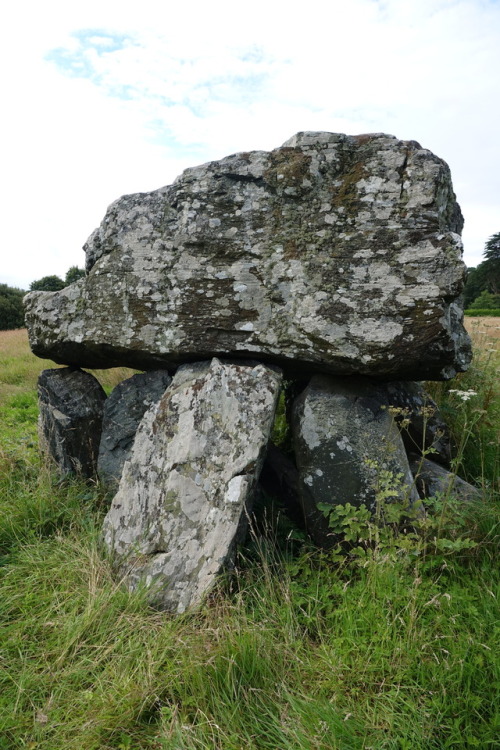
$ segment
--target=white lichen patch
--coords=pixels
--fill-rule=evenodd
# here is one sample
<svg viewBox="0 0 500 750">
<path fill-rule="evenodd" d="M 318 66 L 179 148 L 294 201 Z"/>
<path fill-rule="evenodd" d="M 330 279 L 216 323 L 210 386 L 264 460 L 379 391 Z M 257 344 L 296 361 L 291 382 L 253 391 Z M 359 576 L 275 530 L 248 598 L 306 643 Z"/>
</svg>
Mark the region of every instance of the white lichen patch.
<svg viewBox="0 0 500 750">
<path fill-rule="evenodd" d="M 336 444 L 340 450 L 349 452 L 350 453 L 353 449 L 351 445 L 348 437 L 344 435 L 345 436 L 342 436 L 340 440 L 336 441 Z"/>
<path fill-rule="evenodd" d="M 401 323 L 392 322 L 371 318 L 366 319 L 349 325 L 348 329 L 351 336 L 369 341 L 373 344 L 386 344 L 392 341 L 403 333 L 403 327 Z"/>
</svg>

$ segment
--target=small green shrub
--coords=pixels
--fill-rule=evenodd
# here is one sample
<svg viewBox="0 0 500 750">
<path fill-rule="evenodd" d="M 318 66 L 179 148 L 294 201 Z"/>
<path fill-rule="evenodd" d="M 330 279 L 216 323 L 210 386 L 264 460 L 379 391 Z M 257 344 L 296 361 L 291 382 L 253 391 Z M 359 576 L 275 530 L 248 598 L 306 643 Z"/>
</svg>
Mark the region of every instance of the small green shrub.
<svg viewBox="0 0 500 750">
<path fill-rule="evenodd" d="M 486 290 L 484 290 L 467 306 L 471 309 L 498 309 L 500 306 L 500 294 L 494 294 Z"/>
<path fill-rule="evenodd" d="M 17 288 L 11 287 L 5 284 L 0 284 L 0 331 L 18 329 L 24 327 L 24 310 L 22 302 L 25 292 Z"/>
</svg>

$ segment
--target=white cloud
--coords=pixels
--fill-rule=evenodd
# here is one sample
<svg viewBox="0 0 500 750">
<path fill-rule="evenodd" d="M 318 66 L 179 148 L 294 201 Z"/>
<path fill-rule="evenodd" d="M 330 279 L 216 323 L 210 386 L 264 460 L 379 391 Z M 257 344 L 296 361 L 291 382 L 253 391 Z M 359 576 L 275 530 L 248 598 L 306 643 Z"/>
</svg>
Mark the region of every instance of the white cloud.
<svg viewBox="0 0 500 750">
<path fill-rule="evenodd" d="M 141 2 L 106 0 L 73 3 L 51 0 L 39 5 L 33 1 L 9 8 L 9 19 L 0 32 L 0 61 L 4 78 L 2 88 L 7 106 L 1 125 L 3 146 L 1 202 L 4 212 L 4 247 L 1 280 L 26 287 L 30 281 L 48 273 L 64 274 L 70 265 L 83 263 L 82 244 L 102 217 L 108 204 L 122 193 L 153 189 L 168 183 L 186 167 L 240 150 L 274 148 L 298 130 L 314 129 L 353 133 L 380 131 L 419 141 L 449 162 L 466 221 L 464 236 L 468 264 L 480 262 L 485 239 L 500 229 L 500 151 L 496 133 L 500 112 L 498 72 L 500 65 L 500 4 L 484 0 L 312 0 L 298 9 L 289 2 L 256 0 L 246 7 L 224 0 L 184 3 L 149 0 Z"/>
</svg>

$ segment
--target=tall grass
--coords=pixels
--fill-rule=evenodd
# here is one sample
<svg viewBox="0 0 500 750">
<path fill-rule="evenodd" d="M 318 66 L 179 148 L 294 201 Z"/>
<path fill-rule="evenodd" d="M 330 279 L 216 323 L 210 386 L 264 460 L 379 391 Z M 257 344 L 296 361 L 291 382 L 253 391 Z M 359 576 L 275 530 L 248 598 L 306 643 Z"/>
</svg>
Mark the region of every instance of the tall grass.
<svg viewBox="0 0 500 750">
<path fill-rule="evenodd" d="M 500 475 L 500 320 L 495 318 L 477 318 L 465 320 L 474 344 L 474 360 L 468 371 L 460 374 L 452 381 L 428 384 L 428 389 L 438 403 L 445 421 L 449 424 L 456 455 L 460 457 L 456 468 L 463 477 L 487 489 L 493 487 L 500 491 L 499 479 Z M 470 393 L 470 397 L 463 396 Z"/>
<path fill-rule="evenodd" d="M 6 380 L 0 370 L 0 667 L 0 749 L 29 748 L 40 750 L 210 750 L 301 750 L 498 748 L 498 598 L 500 590 L 497 561 L 498 517 L 492 497 L 495 478 L 483 449 L 494 434 L 493 418 L 500 398 L 492 383 L 494 360 L 477 359 L 477 370 L 455 385 L 437 386 L 435 395 L 448 405 L 458 443 L 462 423 L 470 437 L 462 446 L 463 467 L 481 435 L 481 463 L 474 477 L 485 491 L 484 501 L 470 509 L 466 533 L 475 543 L 457 550 L 424 548 L 333 563 L 331 557 L 299 541 L 287 540 L 274 522 L 254 535 L 238 555 L 237 563 L 196 613 L 173 617 L 150 609 L 142 592 L 130 594 L 114 578 L 99 536 L 107 502 L 97 486 L 75 480 L 60 481 L 40 464 L 36 447 L 36 375 L 43 366 L 18 342 L 7 356 Z M 477 391 L 482 414 L 475 413 L 472 400 L 455 402 L 449 388 Z M 442 534 L 455 535 L 454 521 L 448 513 Z"/>
</svg>

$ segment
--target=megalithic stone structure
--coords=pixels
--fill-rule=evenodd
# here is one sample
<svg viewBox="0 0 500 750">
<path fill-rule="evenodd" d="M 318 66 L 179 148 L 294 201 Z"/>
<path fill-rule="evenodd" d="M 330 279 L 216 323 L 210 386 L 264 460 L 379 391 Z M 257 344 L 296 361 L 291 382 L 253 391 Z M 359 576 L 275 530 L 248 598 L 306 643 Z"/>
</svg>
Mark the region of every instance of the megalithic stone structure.
<svg viewBox="0 0 500 750">
<path fill-rule="evenodd" d="M 239 153 L 185 171 L 173 184 L 148 193 L 127 195 L 114 202 L 86 244 L 86 277 L 58 292 L 31 292 L 25 299 L 27 325 L 32 352 L 69 368 L 44 372 L 39 382 L 44 442 L 62 474 L 74 471 L 93 477 L 100 439 L 99 474 L 105 487 L 117 490 L 104 524 L 104 537 L 118 571 L 131 590 L 146 584 L 153 604 L 177 614 L 198 605 L 232 556 L 236 542 L 242 537 L 267 449 L 268 459 L 261 486 L 282 494 L 283 505 L 295 522 L 305 521 L 310 536 L 322 547 L 334 543 L 327 517 L 337 504 L 365 505 L 379 520 L 384 517 L 382 502 L 395 502 L 406 512 L 421 512 L 420 496 L 445 486 L 468 498 L 471 491 L 445 469 L 452 458 L 450 437 L 434 405 L 417 381 L 447 379 L 468 368 L 471 357 L 470 339 L 464 329 L 461 300 L 465 271 L 460 234 L 463 222 L 446 163 L 417 143 L 379 133 L 355 136 L 323 132 L 300 132 L 276 150 Z M 289 407 L 293 400 L 293 456 L 268 447 L 283 372 Z M 119 386 L 109 398 L 83 368 L 108 368 L 116 365 L 145 370 Z M 414 480 L 406 451 L 417 454 L 418 473 Z M 90 426 L 93 430 L 89 460 L 77 451 L 87 443 Z M 87 396 L 93 396 L 90 423 L 77 421 L 87 410 Z M 429 451 L 442 466 L 423 460 Z M 74 421 L 66 404 L 77 406 Z"/>
</svg>

